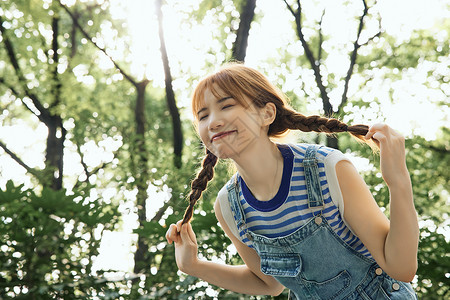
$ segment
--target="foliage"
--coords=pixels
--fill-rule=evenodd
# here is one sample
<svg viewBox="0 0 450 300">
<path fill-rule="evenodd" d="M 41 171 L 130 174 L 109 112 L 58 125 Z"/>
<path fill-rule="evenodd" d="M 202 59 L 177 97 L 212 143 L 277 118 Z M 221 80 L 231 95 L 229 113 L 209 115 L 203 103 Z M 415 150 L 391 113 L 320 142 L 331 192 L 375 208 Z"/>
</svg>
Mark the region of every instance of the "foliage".
<svg viewBox="0 0 450 300">
<path fill-rule="evenodd" d="M 411 179 L 413 188 L 415 206 L 418 213 L 420 228 L 420 239 L 418 251 L 418 260 L 417 281 L 414 282 L 419 298 L 434 299 L 445 299 L 450 293 L 450 281 L 447 274 L 450 266 L 450 245 L 448 241 L 448 222 L 450 211 L 448 204 L 448 192 L 450 177 L 448 166 L 450 162 L 449 145 L 450 132 L 447 128 L 443 128 L 440 137 L 433 141 L 428 141 L 419 136 L 414 136 L 406 140 L 407 158 L 407 164 Z M 382 179 L 379 167 L 379 155 L 372 152 L 369 147 L 355 143 L 354 139 L 343 137 L 341 141 L 342 148 L 359 154 L 358 156 L 368 158 L 373 166 L 371 170 L 364 172 L 364 177 L 380 207 L 386 209 L 386 214 L 389 215 L 389 191 Z"/>
<path fill-rule="evenodd" d="M 112 290 L 107 285 L 107 281 L 101 279 L 101 272 L 95 276 L 92 272 L 93 263 L 98 253 L 101 235 L 104 230 L 112 230 L 118 219 L 117 207 L 110 205 L 106 205 L 99 200 L 92 201 L 87 197 L 83 197 L 79 193 L 69 194 L 64 190 L 55 191 L 45 187 L 39 194 L 31 189 L 25 189 L 23 185 L 15 186 L 10 180 L 4 189 L 0 191 L 0 235 L 2 242 L 0 256 L 0 298 L 5 299 L 15 298 L 22 299 L 47 299 L 51 297 L 68 299 L 84 299 Z"/>
</svg>

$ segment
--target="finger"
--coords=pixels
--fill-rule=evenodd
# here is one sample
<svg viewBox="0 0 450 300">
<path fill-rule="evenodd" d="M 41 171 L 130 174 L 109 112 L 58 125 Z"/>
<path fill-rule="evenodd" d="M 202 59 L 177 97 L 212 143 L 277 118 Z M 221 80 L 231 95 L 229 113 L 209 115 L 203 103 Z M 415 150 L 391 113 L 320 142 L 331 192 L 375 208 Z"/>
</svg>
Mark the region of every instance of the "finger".
<svg viewBox="0 0 450 300">
<path fill-rule="evenodd" d="M 172 244 L 172 242 L 178 242 L 178 236 L 176 226 L 175 224 L 171 224 L 168 231 L 167 230 L 166 237 L 167 241 L 168 239 L 169 244 Z"/>
<path fill-rule="evenodd" d="M 185 225 L 187 225 L 187 231 L 190 238 L 192 242 L 195 242 L 193 243 L 197 244 L 195 232 L 194 232 L 191 224 L 189 223 Z"/>
<path fill-rule="evenodd" d="M 367 134 L 363 137 L 368 140 L 372 138 L 372 137 L 375 132 L 375 129 L 374 131 L 373 126 L 369 127 Z"/>
<path fill-rule="evenodd" d="M 367 139 L 368 139 L 372 138 L 375 133 L 379 131 L 384 131 L 386 132 L 389 128 L 389 126 L 383 123 L 377 123 L 369 127 L 368 131 L 365 137 Z"/>
<path fill-rule="evenodd" d="M 189 223 L 187 224 L 183 224 L 183 226 L 181 228 L 181 233 L 180 231 L 181 238 L 184 242 L 185 241 L 192 243 L 195 243 L 196 239 L 195 240 L 195 235 L 193 239 L 192 238 L 191 234 L 187 231 L 189 231 L 190 224 Z M 193 234 L 192 227 L 191 229 L 191 230 Z"/>
<path fill-rule="evenodd" d="M 166 232 L 165 237 L 169 244 L 173 243 L 172 242 L 170 238 L 171 232 L 171 228 L 169 225 L 169 228 Z"/>
<path fill-rule="evenodd" d="M 177 232 L 180 232 L 181 230 L 182 224 L 182 220 L 181 220 L 179 221 L 178 221 L 176 225 L 177 229 Z"/>
<path fill-rule="evenodd" d="M 168 244 L 172 244 L 173 241 L 172 240 L 170 236 L 171 232 L 171 229 L 169 228 L 166 233 L 165 237 L 168 243 Z"/>
<path fill-rule="evenodd" d="M 387 138 L 385 134 L 379 131 L 378 131 L 374 133 L 372 137 L 374 139 L 380 143 L 381 143 L 385 142 Z"/>
</svg>

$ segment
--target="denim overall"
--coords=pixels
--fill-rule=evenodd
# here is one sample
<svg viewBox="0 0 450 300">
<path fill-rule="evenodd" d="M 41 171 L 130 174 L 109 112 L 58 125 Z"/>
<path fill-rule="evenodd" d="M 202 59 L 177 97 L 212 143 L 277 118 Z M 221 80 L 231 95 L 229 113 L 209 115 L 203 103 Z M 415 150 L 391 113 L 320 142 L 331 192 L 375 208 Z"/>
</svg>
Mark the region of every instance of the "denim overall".
<svg viewBox="0 0 450 300">
<path fill-rule="evenodd" d="M 252 242 L 261 260 L 261 270 L 264 274 L 272 276 L 290 290 L 289 299 L 365 299 L 369 300 L 380 299 L 417 299 L 411 285 L 391 278 L 379 267 L 375 261 L 360 254 L 343 241 L 332 229 L 322 215 L 323 201 L 318 172 L 316 153 L 319 147 L 314 144 L 307 148 L 305 157 L 303 161 L 308 197 L 309 207 L 315 207 L 319 209 L 314 213 L 314 217 L 293 233 L 283 237 L 269 238 L 247 230 L 245 220 L 245 215 L 239 200 L 239 189 L 237 177 L 227 185 L 228 197 L 239 231 L 243 231 Z"/>
</svg>

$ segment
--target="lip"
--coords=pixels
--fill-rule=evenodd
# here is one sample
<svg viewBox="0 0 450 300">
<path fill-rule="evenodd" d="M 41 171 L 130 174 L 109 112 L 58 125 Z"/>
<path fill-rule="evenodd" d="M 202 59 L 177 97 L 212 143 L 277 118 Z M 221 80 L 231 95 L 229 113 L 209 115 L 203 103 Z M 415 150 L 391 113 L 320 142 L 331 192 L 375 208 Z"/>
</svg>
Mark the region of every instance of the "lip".
<svg viewBox="0 0 450 300">
<path fill-rule="evenodd" d="M 211 142 L 215 141 L 216 140 L 220 139 L 229 135 L 235 132 L 238 132 L 235 130 L 231 130 L 233 131 L 224 131 L 216 134 L 211 138 Z"/>
</svg>

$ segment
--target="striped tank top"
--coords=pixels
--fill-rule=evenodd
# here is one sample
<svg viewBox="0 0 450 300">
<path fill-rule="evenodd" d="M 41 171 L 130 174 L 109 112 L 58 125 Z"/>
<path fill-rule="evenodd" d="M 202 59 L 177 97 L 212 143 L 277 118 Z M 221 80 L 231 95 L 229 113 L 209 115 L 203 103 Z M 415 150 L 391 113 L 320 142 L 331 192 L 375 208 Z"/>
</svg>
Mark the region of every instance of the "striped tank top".
<svg viewBox="0 0 450 300">
<path fill-rule="evenodd" d="M 239 198 L 245 215 L 248 230 L 270 238 L 286 236 L 292 233 L 308 222 L 314 215 L 318 213 L 321 207 L 308 207 L 307 191 L 303 165 L 302 163 L 308 144 L 277 144 L 284 160 L 283 175 L 280 187 L 274 198 L 268 201 L 259 201 L 252 194 L 239 174 L 236 175 L 239 185 Z M 342 160 L 348 160 L 340 151 L 326 147 L 321 147 L 317 153 L 319 176 L 324 202 L 322 214 L 332 229 L 344 242 L 364 256 L 371 258 L 371 254 L 360 240 L 352 231 L 343 218 L 344 205 L 335 170 L 336 163 Z M 253 248 L 252 242 L 246 238 L 244 232 L 238 230 L 229 204 L 225 185 L 218 194 L 218 198 L 223 216 L 228 226 L 234 234 L 246 245 Z M 236 180 L 234 176 L 229 180 Z"/>
</svg>

